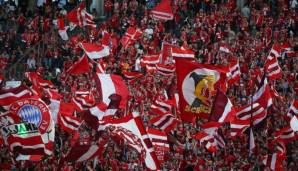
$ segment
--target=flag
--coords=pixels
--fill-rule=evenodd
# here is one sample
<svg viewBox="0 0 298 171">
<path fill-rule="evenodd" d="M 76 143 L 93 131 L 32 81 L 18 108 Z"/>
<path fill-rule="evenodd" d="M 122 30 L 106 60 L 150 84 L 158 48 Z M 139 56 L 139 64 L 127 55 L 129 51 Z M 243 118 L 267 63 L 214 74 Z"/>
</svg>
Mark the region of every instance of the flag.
<svg viewBox="0 0 298 171">
<path fill-rule="evenodd" d="M 72 133 L 78 131 L 80 126 L 82 123 L 82 121 L 80 119 L 69 114 L 66 114 L 61 112 L 60 114 L 59 112 L 58 121 L 58 125 L 60 125 L 63 130 L 69 133 Z"/>
<path fill-rule="evenodd" d="M 146 65 L 154 66 L 159 63 L 159 55 L 145 55 L 141 58 L 140 63 L 140 65 L 143 67 L 148 66 Z"/>
<path fill-rule="evenodd" d="M 212 121 L 225 122 L 231 122 L 235 117 L 236 113 L 234 108 L 233 105 L 230 100 L 222 91 L 218 90 L 218 91 L 213 103 L 213 108 L 210 118 Z"/>
<path fill-rule="evenodd" d="M 63 18 L 59 17 L 58 16 L 57 22 L 58 28 L 58 32 L 62 40 L 69 40 L 68 33 L 67 35 L 67 31 L 69 27 L 70 26 L 65 26 L 65 24 Z"/>
<path fill-rule="evenodd" d="M 124 48 L 125 49 L 126 49 L 131 46 L 138 40 L 140 39 L 143 33 L 141 30 L 134 27 L 129 27 L 126 31 L 125 35 L 121 38 L 120 42 Z"/>
<path fill-rule="evenodd" d="M 163 115 L 167 113 L 171 113 L 172 111 L 172 105 L 170 101 L 171 100 L 166 100 L 156 99 L 151 106 L 151 112 L 155 114 L 162 115 Z"/>
<path fill-rule="evenodd" d="M 157 156 L 157 160 L 158 159 L 160 163 L 164 162 L 164 158 L 165 152 L 169 151 L 170 149 L 169 144 L 168 142 L 166 133 L 162 132 L 157 129 L 152 128 L 148 128 L 147 131 L 148 134 L 153 146 Z"/>
<path fill-rule="evenodd" d="M 280 45 L 274 44 L 272 48 L 267 57 L 267 61 L 266 59 L 264 68 L 266 73 L 267 73 L 267 78 L 268 76 L 269 80 L 273 80 L 281 78 L 282 74 L 280 66 L 279 66 L 277 58 L 280 57 L 281 53 Z"/>
<path fill-rule="evenodd" d="M 162 0 L 161 2 L 154 7 L 151 11 L 151 13 L 154 19 L 161 20 L 173 20 L 174 16 L 174 15 L 171 8 L 171 4 L 170 0 Z"/>
<path fill-rule="evenodd" d="M 236 59 L 232 59 L 229 66 L 229 72 L 227 73 L 228 77 L 228 83 L 229 85 L 233 85 L 236 82 L 240 80 L 241 73 L 240 70 L 239 61 Z"/>
<path fill-rule="evenodd" d="M 124 81 L 120 76 L 112 74 L 95 74 L 94 77 L 97 84 L 97 89 L 101 95 L 103 103 L 108 104 L 109 104 L 111 100 L 110 99 L 109 97 L 114 94 L 116 94 L 120 95 L 122 99 L 121 100 L 120 105 L 119 107 L 123 109 L 126 107 L 126 104 L 129 92 L 128 93 L 128 89 Z"/>
<path fill-rule="evenodd" d="M 131 146 L 137 150 L 140 154 L 141 153 L 145 155 L 141 155 L 144 160 L 146 165 L 148 169 L 154 170 L 158 170 L 160 168 L 158 160 L 151 141 L 149 136 L 143 124 L 142 120 L 138 112 L 133 112 L 133 113 L 119 119 L 106 122 L 101 124 L 98 128 L 98 130 L 110 129 L 115 134 L 116 134 L 123 139 Z"/>
<path fill-rule="evenodd" d="M 1 105 L 4 109 L 8 110 L 11 104 L 20 99 L 28 98 L 32 96 L 34 94 L 23 84 L 18 87 L 10 89 L 1 89 L 0 92 L 0 107 Z"/>
<path fill-rule="evenodd" d="M 174 74 L 175 70 L 175 65 L 170 65 L 160 64 L 156 64 L 156 67 L 157 71 L 160 75 L 167 76 L 172 76 Z"/>
<path fill-rule="evenodd" d="M 191 122 L 195 117 L 199 116 L 208 119 L 211 111 L 211 98 L 214 93 L 216 88 L 224 87 L 225 82 L 226 78 L 226 72 L 227 72 L 226 68 L 219 66 L 215 66 L 200 64 L 193 62 L 188 61 L 181 59 L 176 59 L 176 66 L 177 82 L 179 97 L 180 105 L 181 119 L 187 121 Z"/>
<path fill-rule="evenodd" d="M 172 57 L 179 58 L 193 58 L 195 57 L 195 53 L 192 50 L 183 48 L 181 47 L 174 47 L 174 45 L 171 49 L 171 53 Z"/>
<path fill-rule="evenodd" d="M 288 111 L 287 115 L 290 119 L 291 118 L 294 116 L 298 116 L 298 101 L 296 100 L 294 100 L 291 105 Z"/>
<path fill-rule="evenodd" d="M 233 120 L 230 124 L 230 128 L 231 136 L 234 137 L 242 135 L 245 130 L 250 127 L 250 120 L 242 120 L 237 119 Z"/>
<path fill-rule="evenodd" d="M 108 46 L 101 45 L 88 43 L 80 43 L 80 46 L 84 51 L 90 59 L 97 59 L 105 57 L 110 55 L 110 50 Z"/>
<path fill-rule="evenodd" d="M 133 80 L 134 80 L 143 76 L 143 74 L 139 72 L 135 72 L 123 71 L 122 73 L 125 78 L 130 81 Z"/>
<path fill-rule="evenodd" d="M 87 110 L 89 108 L 94 106 L 95 104 L 95 100 L 94 95 L 90 92 L 92 91 L 77 91 L 75 92 L 74 93 L 74 97 L 72 99 L 73 104 L 74 102 L 75 108 L 76 110 L 80 111 Z"/>
<path fill-rule="evenodd" d="M 166 42 L 162 42 L 162 45 L 160 53 L 160 62 L 163 64 L 171 63 L 173 62 L 171 56 L 172 58 L 172 48 L 175 47 L 175 46 Z"/>
<path fill-rule="evenodd" d="M 52 82 L 48 80 L 44 80 L 37 72 L 26 72 L 25 75 L 34 86 L 44 88 L 54 88 L 54 86 Z"/>
<path fill-rule="evenodd" d="M 285 57 L 283 56 L 290 57 L 297 57 L 297 52 L 295 52 L 292 46 L 287 42 L 283 42 L 281 46 L 282 55 L 280 56 Z"/>
<path fill-rule="evenodd" d="M 279 140 L 286 143 L 292 141 L 296 140 L 298 137 L 297 133 L 295 133 L 293 129 L 289 126 L 285 127 L 276 132 L 275 132 L 274 136 L 275 134 L 275 139 Z"/>
<path fill-rule="evenodd" d="M 236 116 L 239 120 L 248 121 L 252 121 L 253 123 L 253 125 L 257 125 L 259 123 L 267 116 L 267 112 L 266 108 L 262 107 L 259 103 L 253 103 L 253 105 L 251 105 L 249 104 L 239 108 L 236 111 Z"/>
<path fill-rule="evenodd" d="M 222 44 L 219 48 L 219 52 L 220 51 L 227 53 L 231 53 L 231 51 L 228 46 L 223 44 L 223 46 Z"/>
<path fill-rule="evenodd" d="M 172 131 L 177 124 L 180 123 L 178 119 L 176 118 L 171 114 L 163 114 L 165 115 L 158 116 L 150 120 L 149 123 L 150 123 L 155 126 L 161 130 L 166 131 L 164 132 L 168 132 Z"/>
<path fill-rule="evenodd" d="M 77 75 L 90 72 L 90 67 L 87 55 L 83 55 L 83 57 L 82 57 L 71 66 L 67 71 L 67 73 L 71 74 L 72 75 Z"/>
<path fill-rule="evenodd" d="M 68 13 L 67 14 L 66 16 L 68 20 L 72 23 L 81 27 L 85 26 L 89 26 L 93 28 L 96 28 L 96 25 L 93 20 L 93 16 L 86 11 L 86 5 L 84 0 L 80 5 Z"/>
<path fill-rule="evenodd" d="M 64 159 L 62 160 L 72 162 L 74 161 L 77 162 L 82 162 L 93 159 L 98 156 L 102 156 L 104 152 L 106 146 L 108 142 L 108 139 L 101 139 L 100 141 L 95 144 L 87 144 L 89 145 L 80 144 L 76 143 L 66 155 Z"/>
</svg>

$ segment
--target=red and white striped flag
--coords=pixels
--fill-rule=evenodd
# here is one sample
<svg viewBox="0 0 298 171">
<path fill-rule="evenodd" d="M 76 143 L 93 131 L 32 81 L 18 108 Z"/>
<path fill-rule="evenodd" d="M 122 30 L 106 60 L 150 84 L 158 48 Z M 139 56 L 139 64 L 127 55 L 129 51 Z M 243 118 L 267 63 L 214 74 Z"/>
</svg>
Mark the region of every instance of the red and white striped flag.
<svg viewBox="0 0 298 171">
<path fill-rule="evenodd" d="M 78 131 L 80 126 L 82 123 L 82 121 L 78 118 L 69 114 L 61 113 L 59 113 L 58 119 L 58 123 L 64 131 L 69 132 L 67 133 L 72 133 Z"/>
<path fill-rule="evenodd" d="M 296 133 L 295 132 L 290 126 L 286 126 L 288 127 L 283 128 L 280 130 L 276 132 L 275 133 L 275 139 L 282 141 L 287 143 L 288 142 L 296 140 L 298 138 L 298 134 Z"/>
<path fill-rule="evenodd" d="M 181 122 L 171 114 L 164 114 L 166 115 L 162 115 L 157 117 L 150 120 L 149 123 L 150 123 L 160 129 L 166 132 L 168 132 L 172 131 L 177 124 Z"/>
<path fill-rule="evenodd" d="M 157 129 L 152 128 L 148 128 L 147 131 L 148 134 L 156 153 L 157 157 L 161 164 L 164 160 L 164 158 L 165 152 L 166 152 L 170 150 L 169 144 L 168 142 L 166 133 L 162 132 Z"/>
<path fill-rule="evenodd" d="M 240 80 L 241 73 L 240 70 L 239 61 L 236 59 L 232 59 L 229 66 L 229 73 L 227 73 L 228 77 L 228 83 L 229 85 L 233 85 L 236 82 Z"/>
<path fill-rule="evenodd" d="M 151 13 L 153 17 L 154 18 L 158 20 L 165 20 L 165 21 L 169 20 L 173 20 L 174 16 L 174 15 L 171 8 L 171 4 L 170 0 L 162 0 L 161 2 L 154 7 L 151 11 Z"/>
<path fill-rule="evenodd" d="M 254 126 L 255 125 L 256 125 L 262 121 L 267 115 L 267 110 L 264 108 L 258 103 L 254 103 L 253 105 L 246 105 L 237 109 L 236 117 L 240 120 L 247 121 L 252 121 Z"/>
<path fill-rule="evenodd" d="M 25 160 L 29 161 L 38 162 L 42 159 L 43 155 L 26 155 L 20 154 L 16 157 L 16 161 L 27 161 Z"/>
<path fill-rule="evenodd" d="M 292 57 L 298 57 L 297 55 L 298 55 L 297 51 L 295 52 L 292 46 L 287 42 L 283 42 L 281 46 L 282 54 L 281 56 Z"/>
<path fill-rule="evenodd" d="M 142 67 L 146 67 L 144 66 L 149 65 L 155 66 L 155 64 L 158 64 L 160 62 L 159 57 L 159 55 L 157 54 L 153 55 L 144 55 L 141 59 L 140 63 Z"/>
<path fill-rule="evenodd" d="M 123 71 L 122 73 L 125 78 L 130 81 L 141 77 L 142 75 L 143 77 L 143 74 L 139 72 L 135 72 Z"/>
<path fill-rule="evenodd" d="M 86 26 L 90 26 L 92 28 L 96 28 L 96 25 L 93 20 L 93 16 L 86 11 L 86 4 L 84 0 L 80 5 L 68 13 L 67 14 L 66 16 L 68 20 L 72 23 L 81 27 Z"/>
<path fill-rule="evenodd" d="M 176 68 L 175 65 L 170 65 L 160 64 L 156 64 L 156 68 L 158 73 L 164 76 L 172 76 L 174 73 Z"/>
<path fill-rule="evenodd" d="M 162 115 L 166 114 L 167 113 L 171 113 L 172 111 L 172 105 L 173 105 L 170 100 L 164 100 L 156 99 L 151 106 L 151 112 L 155 114 Z"/>
<path fill-rule="evenodd" d="M 217 149 L 215 139 L 214 141 L 214 136 L 210 135 L 207 133 L 203 131 L 200 132 L 193 136 L 196 139 L 201 141 L 199 142 L 204 144 L 206 149 L 210 152 L 212 153 L 216 152 Z"/>
<path fill-rule="evenodd" d="M 87 110 L 89 108 L 94 106 L 95 104 L 95 99 L 93 95 L 90 91 L 77 91 L 74 93 L 74 97 L 72 98 L 72 102 L 74 103 L 76 110 L 81 111 Z"/>
<path fill-rule="evenodd" d="M 267 74 L 267 78 L 268 76 L 269 80 L 273 80 L 281 78 L 282 74 L 282 72 L 280 66 L 279 66 L 277 58 L 281 56 L 281 49 L 279 45 L 275 44 L 274 44 L 269 54 L 265 63 L 265 71 Z"/>
<path fill-rule="evenodd" d="M 183 48 L 184 47 L 174 47 L 174 45 L 171 49 L 171 53 L 172 57 L 177 58 L 193 58 L 195 57 L 195 53 L 192 50 Z"/>
<path fill-rule="evenodd" d="M 105 57 L 110 55 L 110 50 L 108 46 L 101 45 L 88 43 L 80 43 L 80 46 L 84 51 L 90 59 L 97 59 Z"/>
<path fill-rule="evenodd" d="M 234 108 L 233 105 L 229 99 L 222 91 L 218 90 L 217 94 L 213 103 L 213 109 L 214 109 L 212 113 L 211 112 L 210 120 L 212 121 L 225 122 L 229 122 L 233 120 L 234 120 L 236 113 Z"/>
<path fill-rule="evenodd" d="M 1 105 L 4 109 L 8 110 L 11 104 L 21 99 L 23 99 L 31 97 L 33 94 L 25 85 L 21 85 L 21 86 L 15 88 L 9 89 L 1 89 L 0 92 L 0 107 Z"/>
<path fill-rule="evenodd" d="M 143 33 L 141 30 L 133 27 L 129 27 L 126 32 L 124 36 L 122 38 L 120 42 L 121 42 L 121 43 L 125 50 L 126 49 L 131 46 L 138 40 L 140 39 Z"/>
<path fill-rule="evenodd" d="M 114 94 L 120 95 L 122 99 L 121 100 L 120 105 L 119 107 L 123 109 L 126 107 L 126 104 L 129 92 L 128 93 L 128 89 L 124 81 L 120 76 L 112 74 L 96 74 L 94 77 L 95 80 L 97 84 L 97 89 L 101 95 L 103 103 L 108 104 L 110 104 L 110 100 L 111 101 L 109 97 Z"/>
<path fill-rule="evenodd" d="M 44 80 L 37 72 L 26 72 L 25 75 L 30 81 L 33 85 L 37 87 L 48 88 L 54 88 L 54 86 L 52 82 L 48 80 Z"/>
<path fill-rule="evenodd" d="M 246 129 L 250 127 L 250 120 L 242 120 L 237 119 L 233 120 L 230 124 L 230 129 L 231 133 L 230 131 L 232 137 L 234 137 L 242 135 Z"/>
</svg>

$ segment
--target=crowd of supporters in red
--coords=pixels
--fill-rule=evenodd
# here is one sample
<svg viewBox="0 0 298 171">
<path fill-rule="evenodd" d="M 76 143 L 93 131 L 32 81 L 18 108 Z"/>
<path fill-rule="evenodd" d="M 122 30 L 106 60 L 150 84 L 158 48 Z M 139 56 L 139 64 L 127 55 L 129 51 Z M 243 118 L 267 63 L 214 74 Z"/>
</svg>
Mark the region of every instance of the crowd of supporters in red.
<svg viewBox="0 0 298 171">
<path fill-rule="evenodd" d="M 1 84 L 3 88 L 6 81 L 21 81 L 28 86 L 32 85 L 25 75 L 28 71 L 37 73 L 45 80 L 50 80 L 62 96 L 61 102 L 70 102 L 76 91 L 90 91 L 95 100 L 94 104 L 100 101 L 101 96 L 96 89 L 96 81 L 93 76 L 97 69 L 93 66 L 92 71 L 77 75 L 69 75 L 67 70 L 84 55 L 84 51 L 78 43 L 84 42 L 102 45 L 104 34 L 109 34 L 109 45 L 110 51 L 108 56 L 94 60 L 103 65 L 106 73 L 120 75 L 125 81 L 129 91 L 128 100 L 125 108 L 118 110 L 113 117 L 119 119 L 132 112 L 139 112 L 145 127 L 155 127 L 150 120 L 158 115 L 152 113 L 152 106 L 156 99 L 174 99 L 178 91 L 176 74 L 163 75 L 155 70 L 140 66 L 138 62 L 146 55 L 158 54 L 166 43 L 177 46 L 185 46 L 194 52 L 195 59 L 198 63 L 229 66 L 232 59 L 238 59 L 241 75 L 240 79 L 229 86 L 225 94 L 228 96 L 235 108 L 248 104 L 252 95 L 256 90 L 256 84 L 259 74 L 264 68 L 266 59 L 273 45 L 278 45 L 285 49 L 291 49 L 288 53 L 283 51 L 278 59 L 278 63 L 281 69 L 282 76 L 269 82 L 271 87 L 275 89 L 272 106 L 267 109 L 267 117 L 260 123 L 253 127 L 255 146 L 253 150 L 249 150 L 250 133 L 248 129 L 235 137 L 231 136 L 231 125 L 227 123 L 219 128 L 225 143 L 224 147 L 217 147 L 215 151 L 208 150 L 205 144 L 194 136 L 202 130 L 201 126 L 209 121 L 199 116 L 191 122 L 181 121 L 179 108 L 172 110 L 172 114 L 178 119 L 177 125 L 166 132 L 170 150 L 164 152 L 164 158 L 160 162 L 160 170 L 296 170 L 298 163 L 298 133 L 294 132 L 295 138 L 289 141 L 278 143 L 285 145 L 286 151 L 279 153 L 278 162 L 273 164 L 269 156 L 277 152 L 276 133 L 289 125 L 288 111 L 293 101 L 297 100 L 298 90 L 298 0 L 253 0 L 249 1 L 241 0 L 171 0 L 173 19 L 168 21 L 158 20 L 152 17 L 151 9 L 161 1 L 154 0 L 104 0 L 105 19 L 101 18 L 94 8 L 90 13 L 94 18 L 95 28 L 88 25 L 69 29 L 68 34 L 69 40 L 63 40 L 58 33 L 57 19 L 62 18 L 67 23 L 65 14 L 77 6 L 79 2 L 67 2 L 64 6 L 55 2 L 48 1 L 43 5 L 30 10 L 20 1 L 18 6 L 9 1 L 1 4 L 0 9 L 0 48 Z M 0 147 L 0 170 L 8 169 L 51 170 L 147 170 L 144 160 L 138 152 L 116 136 L 110 136 L 108 132 L 95 130 L 85 121 L 74 134 L 69 133 L 56 125 L 54 148 L 53 155 L 43 157 L 40 161 L 15 161 L 14 156 L 2 140 Z M 105 149 L 97 158 L 82 162 L 66 161 L 61 160 L 75 143 L 88 144 L 98 140 L 98 137 L 109 140 Z M 142 31 L 141 37 L 125 48 L 120 42 L 129 27 L 137 28 Z M 130 81 L 126 74 L 131 72 L 138 72 L 142 74 L 135 79 Z M 84 120 L 80 111 L 76 111 L 74 115 L 80 119 Z M 173 61 L 171 57 L 164 59 L 166 64 L 171 65 Z M 42 99 L 47 103 L 49 95 L 44 93 Z M 263 162 L 267 154 L 267 161 Z"/>
</svg>

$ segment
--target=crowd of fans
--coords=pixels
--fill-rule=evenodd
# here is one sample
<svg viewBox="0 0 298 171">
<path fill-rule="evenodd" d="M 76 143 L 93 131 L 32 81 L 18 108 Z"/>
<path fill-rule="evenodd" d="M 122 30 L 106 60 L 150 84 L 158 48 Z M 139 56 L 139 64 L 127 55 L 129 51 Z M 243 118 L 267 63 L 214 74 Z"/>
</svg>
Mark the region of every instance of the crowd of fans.
<svg viewBox="0 0 298 171">
<path fill-rule="evenodd" d="M 16 6 L 13 1 L 3 2 L 0 7 L 0 45 L 1 73 L 6 80 L 25 80 L 24 73 L 28 71 L 37 71 L 42 73 L 44 79 L 50 80 L 57 86 L 65 101 L 69 101 L 72 96 L 73 89 L 83 89 L 87 90 L 95 88 L 95 82 L 92 78 L 91 73 L 77 76 L 71 76 L 65 82 L 66 70 L 84 53 L 76 43 L 83 40 L 94 43 L 99 43 L 103 30 L 109 32 L 114 42 L 111 43 L 111 55 L 103 59 L 107 64 L 107 73 L 113 73 L 121 75 L 123 71 L 135 71 L 135 61 L 143 55 L 158 53 L 163 42 L 181 46 L 186 43 L 195 53 L 195 57 L 198 62 L 208 64 L 219 64 L 228 65 L 231 58 L 236 56 L 239 60 L 241 69 L 241 80 L 228 89 L 227 94 L 235 106 L 240 106 L 247 103 L 250 97 L 251 87 L 255 80 L 255 73 L 258 69 L 262 68 L 273 43 L 289 43 L 296 51 L 298 47 L 298 4 L 296 0 L 253 0 L 249 1 L 241 0 L 172 0 L 174 19 L 166 22 L 152 19 L 149 10 L 157 4 L 158 0 L 105 0 L 104 7 L 106 19 L 102 19 L 95 10 L 91 10 L 98 28 L 94 30 L 87 27 L 81 28 L 77 27 L 69 33 L 70 41 L 64 41 L 60 38 L 55 24 L 57 17 L 62 16 L 66 13 L 66 9 L 72 9 L 77 3 L 67 3 L 63 9 L 59 7 L 57 2 L 48 2 L 42 6 L 29 9 L 20 5 Z M 206 120 L 199 119 L 194 123 L 181 123 L 171 132 L 170 151 L 165 154 L 165 160 L 162 164 L 162 170 L 184 170 L 188 169 L 199 170 L 269 170 L 262 162 L 262 156 L 268 153 L 270 143 L 273 139 L 273 133 L 288 125 L 285 117 L 292 100 L 297 99 L 298 91 L 298 58 L 289 58 L 285 56 L 278 60 L 284 74 L 282 78 L 274 82 L 275 87 L 281 98 L 274 99 L 273 106 L 269 109 L 267 118 L 255 128 L 256 152 L 249 157 L 248 152 L 248 134 L 232 139 L 228 126 L 221 128 L 226 142 L 225 148 L 213 153 L 208 152 L 199 142 L 192 137 Z M 71 145 L 72 136 L 56 128 L 55 154 L 38 163 L 26 162 L 16 163 L 14 167 L 30 168 L 38 170 L 83 170 L 144 170 L 145 166 L 138 153 L 125 145 L 116 143 L 111 140 L 104 154 L 96 160 L 80 163 L 65 163 L 59 166 L 59 159 L 65 155 Z M 128 86 L 130 93 L 128 107 L 129 111 L 140 111 L 145 125 L 153 117 L 148 113 L 153 100 L 164 95 L 165 89 L 171 97 L 177 91 L 176 76 L 166 77 L 161 75 L 144 72 L 144 76 Z M 135 26 L 144 31 L 143 37 L 132 46 L 127 49 L 122 48 L 120 42 L 121 37 L 129 26 Z M 282 166 L 287 170 L 295 170 L 298 166 L 298 142 L 294 141 L 287 144 L 287 155 Z M 80 128 L 80 142 L 88 141 L 97 136 L 108 136 L 103 133 L 99 133 L 91 129 L 86 124 Z M 12 162 L 6 146 L 2 145 L 0 151 L 0 163 L 8 163 Z M 231 53 L 218 52 L 219 47 L 222 43 L 230 47 Z M 118 111 L 117 116 L 124 116 L 124 111 Z"/>
</svg>

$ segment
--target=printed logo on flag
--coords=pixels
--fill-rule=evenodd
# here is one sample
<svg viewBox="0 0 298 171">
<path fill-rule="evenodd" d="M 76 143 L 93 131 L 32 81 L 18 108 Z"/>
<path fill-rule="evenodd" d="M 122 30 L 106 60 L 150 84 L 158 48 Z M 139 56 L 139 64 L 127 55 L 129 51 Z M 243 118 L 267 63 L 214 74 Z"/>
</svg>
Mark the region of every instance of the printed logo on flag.
<svg viewBox="0 0 298 171">
<path fill-rule="evenodd" d="M 182 93 L 185 100 L 188 104 L 183 110 L 186 112 L 199 113 L 210 113 L 211 111 L 211 104 L 210 100 L 211 92 L 214 91 L 214 85 L 215 83 L 219 78 L 220 77 L 218 73 L 211 70 L 205 69 L 196 69 L 192 71 L 185 77 L 185 78 L 182 84 Z"/>
<path fill-rule="evenodd" d="M 12 104 L 10 108 L 10 111 L 16 114 L 22 118 L 22 120 L 33 124 L 37 126 L 38 127 L 41 134 L 46 133 L 50 125 L 50 118 L 51 118 L 49 110 L 46 104 L 36 99 L 22 99 Z"/>
</svg>

